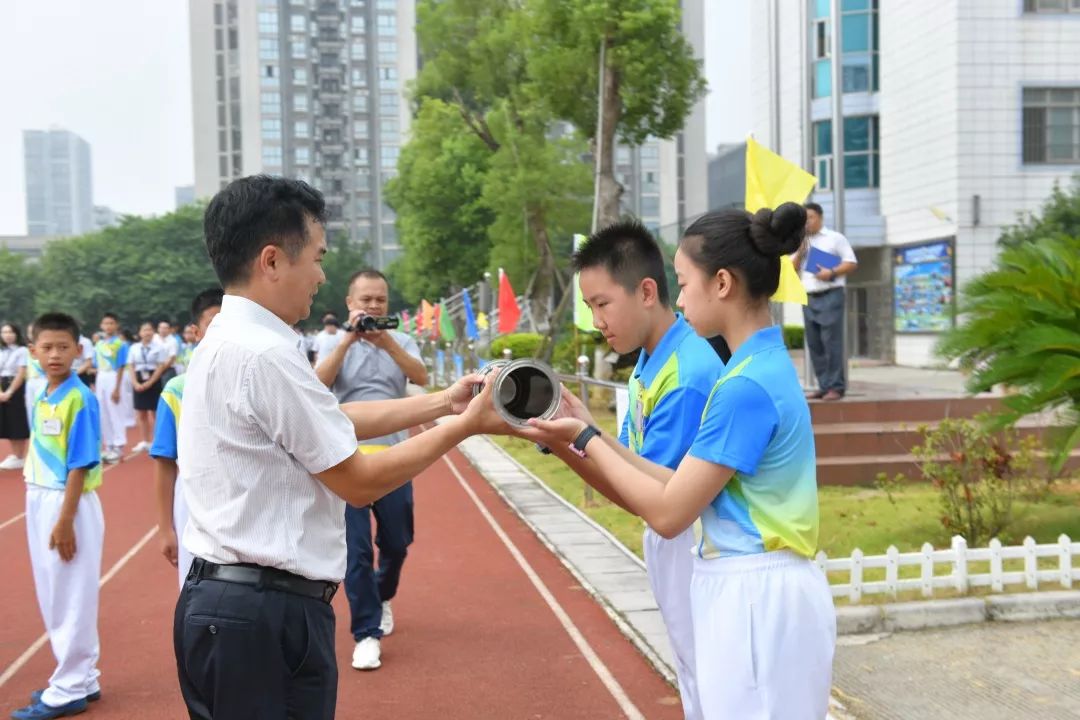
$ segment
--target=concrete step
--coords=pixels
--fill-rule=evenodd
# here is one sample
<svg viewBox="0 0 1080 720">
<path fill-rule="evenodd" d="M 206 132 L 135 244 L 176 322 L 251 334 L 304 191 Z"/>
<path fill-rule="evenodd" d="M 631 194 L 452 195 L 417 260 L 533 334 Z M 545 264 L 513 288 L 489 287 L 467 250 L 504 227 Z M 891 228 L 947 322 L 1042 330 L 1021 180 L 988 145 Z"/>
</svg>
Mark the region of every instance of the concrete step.
<svg viewBox="0 0 1080 720">
<path fill-rule="evenodd" d="M 936 421 L 946 417 L 972 417 L 978 414 L 996 409 L 1000 403 L 1000 398 L 990 395 L 973 397 L 870 399 L 849 398 L 834 402 L 826 402 L 814 400 L 809 402 L 812 419 L 815 426 L 838 423 L 893 423 L 902 422 L 915 423 Z"/>
<path fill-rule="evenodd" d="M 890 479 L 899 473 L 912 480 L 921 480 L 916 458 L 909 454 L 884 454 L 880 455 L 863 455 L 848 457 L 817 457 L 817 485 L 873 486 L 879 473 L 885 473 Z M 1080 469 L 1080 449 L 1072 453 L 1065 467 L 1070 470 Z"/>
<path fill-rule="evenodd" d="M 901 422 L 837 423 L 814 425 L 817 457 L 822 458 L 867 456 L 884 456 L 910 453 L 912 448 L 922 443 L 923 437 L 918 428 L 923 425 L 934 426 L 937 422 Z M 1048 429 L 1045 423 L 1035 420 L 1021 422 L 1016 429 L 1017 437 L 1035 436 L 1044 437 Z"/>
</svg>

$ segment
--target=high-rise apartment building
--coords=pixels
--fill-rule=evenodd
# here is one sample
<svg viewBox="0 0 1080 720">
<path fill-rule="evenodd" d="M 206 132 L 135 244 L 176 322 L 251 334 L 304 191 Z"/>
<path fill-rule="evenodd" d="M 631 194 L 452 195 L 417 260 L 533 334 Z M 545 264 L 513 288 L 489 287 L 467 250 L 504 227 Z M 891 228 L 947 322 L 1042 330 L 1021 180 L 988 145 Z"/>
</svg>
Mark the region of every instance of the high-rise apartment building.
<svg viewBox="0 0 1080 720">
<path fill-rule="evenodd" d="M 370 246 L 372 263 L 384 268 L 400 254 L 392 210 L 384 203 L 384 183 L 395 174 L 398 155 L 411 119 L 403 89 L 417 73 L 414 0 L 190 0 L 196 197 L 209 197 L 234 178 L 261 172 L 305 179 L 323 192 L 328 205 L 328 234 Z"/>
<path fill-rule="evenodd" d="M 65 236 L 82 234 L 94 230 L 90 144 L 74 133 L 59 129 L 43 130 L 27 130 L 23 132 L 27 225 L 28 236 Z"/>
<path fill-rule="evenodd" d="M 933 347 L 942 328 L 951 325 L 957 287 L 993 265 L 1002 228 L 1016 222 L 1018 214 L 1037 210 L 1057 184 L 1080 170 L 1080 3 L 1075 0 L 937 0 L 928 3 L 839 0 L 841 48 L 832 47 L 832 0 L 762 0 L 751 7 L 754 129 L 759 140 L 814 173 L 820 180 L 812 198 L 824 206 L 827 224 L 834 223 L 834 171 L 840 154 L 845 176 L 845 232 L 855 245 L 861 264 L 848 285 L 849 351 L 912 365 L 934 364 Z M 831 67 L 838 55 L 842 64 L 843 149 L 833 148 L 833 85 Z M 787 321 L 802 322 L 793 312 Z"/>
</svg>

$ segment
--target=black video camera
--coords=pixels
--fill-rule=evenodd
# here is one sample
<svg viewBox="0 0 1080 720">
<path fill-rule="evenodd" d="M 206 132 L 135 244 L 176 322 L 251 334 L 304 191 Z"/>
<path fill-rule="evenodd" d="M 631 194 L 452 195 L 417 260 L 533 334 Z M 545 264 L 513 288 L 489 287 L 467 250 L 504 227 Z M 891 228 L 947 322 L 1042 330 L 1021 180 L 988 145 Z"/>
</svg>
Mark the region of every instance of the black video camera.
<svg viewBox="0 0 1080 720">
<path fill-rule="evenodd" d="M 356 319 L 355 324 L 351 325 L 347 324 L 342 327 L 346 331 L 359 333 L 397 329 L 399 326 L 399 321 L 396 317 L 384 316 L 361 315 Z"/>
</svg>

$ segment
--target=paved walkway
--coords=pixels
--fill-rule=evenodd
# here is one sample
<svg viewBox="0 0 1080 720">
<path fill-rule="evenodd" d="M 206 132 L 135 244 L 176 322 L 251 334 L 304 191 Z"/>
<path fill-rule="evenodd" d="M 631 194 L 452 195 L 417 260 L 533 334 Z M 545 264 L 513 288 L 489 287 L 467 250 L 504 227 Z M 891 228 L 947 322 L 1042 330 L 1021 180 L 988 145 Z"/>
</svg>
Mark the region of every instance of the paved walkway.
<svg viewBox="0 0 1080 720">
<path fill-rule="evenodd" d="M 850 714 L 859 720 L 1074 720 L 1080 717 L 1080 620 L 1062 620 L 1037 623 L 989 623 L 884 636 L 842 636 L 834 667 L 834 686 Z"/>
</svg>

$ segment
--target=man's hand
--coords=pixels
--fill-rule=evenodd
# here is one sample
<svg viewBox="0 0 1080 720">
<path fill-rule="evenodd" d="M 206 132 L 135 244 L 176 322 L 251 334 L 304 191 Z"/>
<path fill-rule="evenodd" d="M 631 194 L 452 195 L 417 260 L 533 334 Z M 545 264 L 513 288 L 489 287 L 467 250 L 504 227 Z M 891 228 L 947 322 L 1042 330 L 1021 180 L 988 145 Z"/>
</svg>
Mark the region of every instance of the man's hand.
<svg viewBox="0 0 1080 720">
<path fill-rule="evenodd" d="M 514 435 L 533 441 L 549 448 L 571 444 L 586 427 L 589 423 L 577 418 L 568 417 L 549 420 L 530 419 L 527 426 L 523 428 L 515 428 Z"/>
<path fill-rule="evenodd" d="M 73 519 L 60 518 L 54 527 L 50 535 L 49 546 L 50 550 L 56 549 L 64 562 L 69 562 L 73 559 L 76 552 L 76 541 L 73 523 Z"/>
<path fill-rule="evenodd" d="M 4 403 L 8 402 L 11 398 L 10 393 L 4 392 L 0 392 L 0 403 Z"/>
<path fill-rule="evenodd" d="M 173 567 L 178 567 L 178 541 L 176 533 L 172 527 L 163 527 L 159 526 L 160 548 L 163 555 Z"/>
<path fill-rule="evenodd" d="M 483 377 L 474 372 L 464 376 L 444 391 L 449 414 L 462 414 L 470 404 L 473 399 L 473 387 L 483 382 Z"/>
<path fill-rule="evenodd" d="M 513 433 L 513 427 L 496 411 L 493 399 L 493 380 L 498 372 L 494 372 L 486 376 L 483 388 L 479 395 L 471 399 L 467 406 L 461 414 L 470 434 L 509 434 Z M 479 376 L 471 375 L 464 378 L 445 392 L 449 393 L 454 390 L 464 381 L 474 380 L 478 382 Z"/>
<path fill-rule="evenodd" d="M 367 342 L 378 348 L 388 351 L 390 351 L 392 345 L 397 345 L 394 339 L 387 331 L 370 331 L 357 334 L 360 339 Z"/>
<path fill-rule="evenodd" d="M 821 268 L 815 275 L 816 278 L 824 282 L 830 282 L 835 279 L 836 275 L 832 270 L 825 268 Z"/>
</svg>

